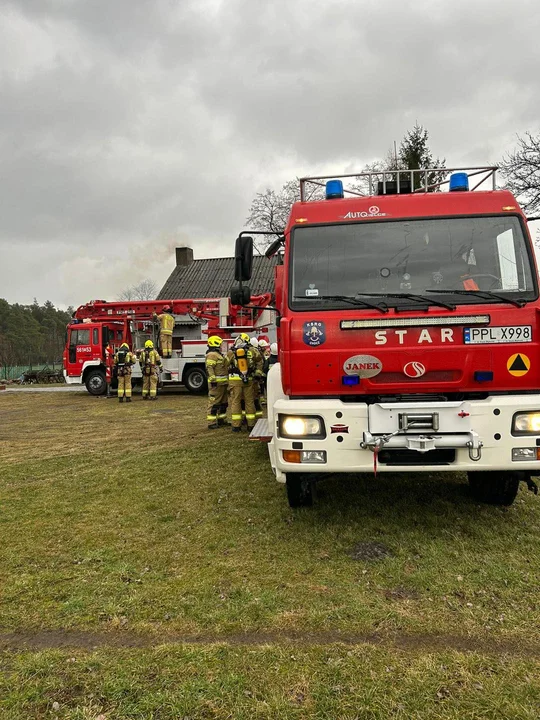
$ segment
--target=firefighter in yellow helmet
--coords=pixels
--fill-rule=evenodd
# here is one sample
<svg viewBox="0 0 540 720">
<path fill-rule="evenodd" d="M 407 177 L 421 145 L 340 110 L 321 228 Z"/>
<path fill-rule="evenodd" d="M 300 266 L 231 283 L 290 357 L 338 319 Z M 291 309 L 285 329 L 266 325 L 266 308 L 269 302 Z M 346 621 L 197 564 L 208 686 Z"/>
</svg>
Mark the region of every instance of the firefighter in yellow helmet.
<svg viewBox="0 0 540 720">
<path fill-rule="evenodd" d="M 131 402 L 132 398 L 132 386 L 131 381 L 132 367 L 136 361 L 136 356 L 130 351 L 128 343 L 123 342 L 114 357 L 114 366 L 118 382 L 118 398 L 120 403 L 122 403 L 125 395 L 126 402 Z"/>
<path fill-rule="evenodd" d="M 242 401 L 244 401 L 246 418 L 248 429 L 252 429 L 256 421 L 256 414 L 254 392 L 254 384 L 262 374 L 257 367 L 249 337 L 246 333 L 242 333 L 236 339 L 232 349 L 228 352 L 229 368 L 229 388 L 231 407 L 232 432 L 241 432 L 242 416 Z"/>
<path fill-rule="evenodd" d="M 154 312 L 154 318 L 158 320 L 160 324 L 160 342 L 162 354 L 164 358 L 168 358 L 172 357 L 172 339 L 175 322 L 173 315 L 171 315 L 171 307 L 167 305 L 163 307 L 163 312 L 158 315 Z"/>
<path fill-rule="evenodd" d="M 219 426 L 227 424 L 226 419 L 228 400 L 228 386 L 229 378 L 228 374 L 229 366 L 228 358 L 222 354 L 222 339 L 218 336 L 209 336 L 205 362 L 209 389 L 207 413 L 208 429 L 214 429 Z"/>
<path fill-rule="evenodd" d="M 157 389 L 159 372 L 161 367 L 161 360 L 159 355 L 154 348 L 154 343 L 150 340 L 146 340 L 144 349 L 139 356 L 139 362 L 143 378 L 143 383 L 142 394 L 143 400 L 157 400 Z"/>
</svg>

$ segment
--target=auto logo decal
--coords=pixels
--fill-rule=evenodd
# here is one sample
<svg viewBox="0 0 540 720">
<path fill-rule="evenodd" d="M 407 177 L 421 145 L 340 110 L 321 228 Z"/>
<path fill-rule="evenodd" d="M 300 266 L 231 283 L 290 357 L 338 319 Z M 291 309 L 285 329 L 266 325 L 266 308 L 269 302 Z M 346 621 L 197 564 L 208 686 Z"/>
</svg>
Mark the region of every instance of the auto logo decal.
<svg viewBox="0 0 540 720">
<path fill-rule="evenodd" d="M 403 371 L 407 377 L 413 378 L 417 378 L 422 376 L 427 372 L 425 367 L 421 362 L 413 361 L 408 363 L 404 366 Z"/>
<path fill-rule="evenodd" d="M 331 429 L 331 434 L 348 434 L 349 432 L 349 426 L 347 426 L 343 424 L 338 424 L 331 426 L 330 431 Z"/>
</svg>

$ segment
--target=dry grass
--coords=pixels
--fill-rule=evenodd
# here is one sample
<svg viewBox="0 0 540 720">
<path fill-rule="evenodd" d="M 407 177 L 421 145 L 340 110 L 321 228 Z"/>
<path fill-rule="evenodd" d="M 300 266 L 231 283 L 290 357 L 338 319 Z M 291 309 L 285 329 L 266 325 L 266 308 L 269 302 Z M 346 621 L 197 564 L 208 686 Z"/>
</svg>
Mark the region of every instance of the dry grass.
<svg viewBox="0 0 540 720">
<path fill-rule="evenodd" d="M 538 718 L 539 632 L 537 628 L 540 512 L 537 498 L 523 490 L 510 510 L 476 506 L 470 499 L 463 479 L 442 475 L 333 478 L 322 485 L 317 506 L 294 513 L 287 507 L 283 488 L 272 480 L 264 447 L 225 431 L 207 432 L 203 399 L 184 395 L 162 397 L 157 403 L 143 403 L 138 396 L 130 406 L 82 394 L 0 394 L 0 588 L 0 633 L 18 633 L 11 650 L 3 650 L 4 689 L 0 696 L 0 718 L 126 718 L 291 717 L 374 718 Z M 49 650 L 45 637 L 64 637 L 74 648 Z M 100 634 L 97 651 L 76 634 L 83 631 Z M 199 640 L 178 647 L 186 634 Z M 34 647 L 24 652 L 23 635 Z M 126 634 L 136 641 L 122 648 Z"/>
</svg>

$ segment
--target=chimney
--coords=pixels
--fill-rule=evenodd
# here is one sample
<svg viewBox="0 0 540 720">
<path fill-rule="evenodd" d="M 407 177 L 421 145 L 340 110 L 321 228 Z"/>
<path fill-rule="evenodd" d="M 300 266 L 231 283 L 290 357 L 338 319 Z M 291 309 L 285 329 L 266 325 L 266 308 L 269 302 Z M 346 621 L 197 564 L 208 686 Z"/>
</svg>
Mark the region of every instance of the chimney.
<svg viewBox="0 0 540 720">
<path fill-rule="evenodd" d="M 189 247 L 176 247 L 176 266 L 185 267 L 189 266 L 194 260 L 193 253 L 193 249 Z"/>
</svg>

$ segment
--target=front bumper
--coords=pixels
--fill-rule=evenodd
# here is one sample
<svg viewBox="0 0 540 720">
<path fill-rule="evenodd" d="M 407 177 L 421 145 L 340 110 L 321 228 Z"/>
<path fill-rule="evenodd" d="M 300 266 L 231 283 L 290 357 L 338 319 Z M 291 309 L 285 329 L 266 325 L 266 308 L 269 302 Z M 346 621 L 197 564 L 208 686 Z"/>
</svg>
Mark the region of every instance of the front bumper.
<svg viewBox="0 0 540 720">
<path fill-rule="evenodd" d="M 342 472 L 374 472 L 374 450 L 379 438 L 383 438 L 377 453 L 377 472 L 411 472 L 504 470 L 525 471 L 540 475 L 540 460 L 516 461 L 512 459 L 512 449 L 540 446 L 540 435 L 514 437 L 511 433 L 513 415 L 517 412 L 538 410 L 540 406 L 540 394 L 530 395 L 496 396 L 474 401 L 429 403 L 381 403 L 369 406 L 364 403 L 345 403 L 336 399 L 292 400 L 283 398 L 276 401 L 269 421 L 273 436 L 269 448 L 271 463 L 278 480 L 285 481 L 284 473 L 305 472 L 321 473 Z M 277 420 L 279 414 L 296 415 L 316 415 L 323 418 L 326 430 L 326 438 L 318 440 L 292 440 L 278 436 Z M 312 464 L 284 462 L 283 450 L 299 449 L 299 441 L 303 450 L 326 450 L 326 464 Z M 415 418 L 436 416 L 435 427 L 415 427 Z"/>
</svg>

